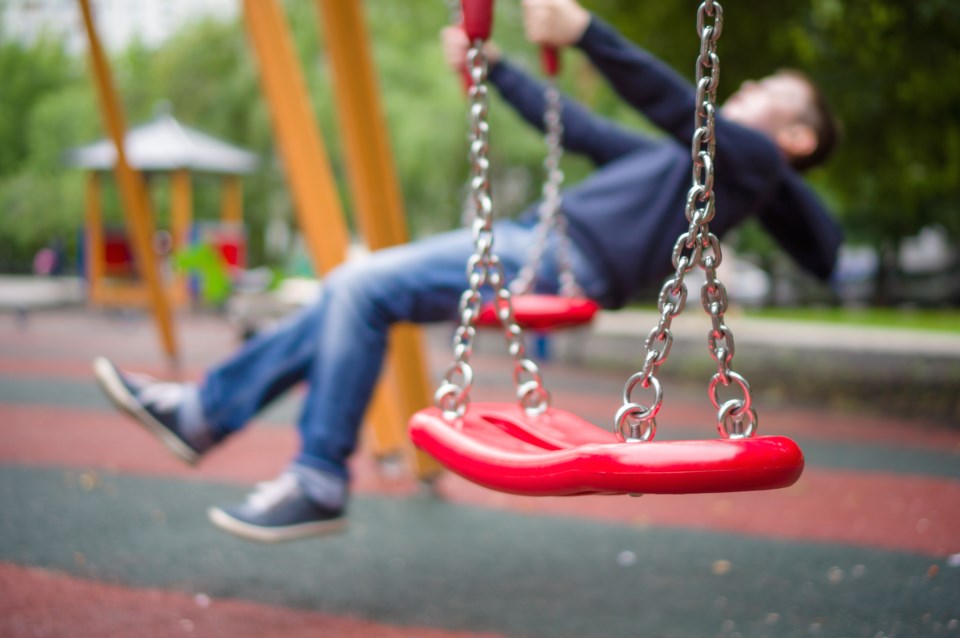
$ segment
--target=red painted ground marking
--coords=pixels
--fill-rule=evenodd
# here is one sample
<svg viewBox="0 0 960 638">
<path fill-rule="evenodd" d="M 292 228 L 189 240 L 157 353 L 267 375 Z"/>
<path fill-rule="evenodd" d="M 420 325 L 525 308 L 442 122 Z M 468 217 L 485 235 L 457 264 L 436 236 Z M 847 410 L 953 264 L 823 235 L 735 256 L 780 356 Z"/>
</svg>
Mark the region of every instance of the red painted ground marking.
<svg viewBox="0 0 960 638">
<path fill-rule="evenodd" d="M 3 377 L 22 379 L 49 380 L 85 380 L 95 384 L 92 371 L 92 359 L 74 360 L 65 360 L 61 358 L 54 360 L 44 360 L 13 358 L 6 357 L 0 361 L 0 384 Z M 200 367 L 181 368 L 174 372 L 168 367 L 154 360 L 129 369 L 159 378 L 193 380 L 201 378 L 204 368 Z"/>
<path fill-rule="evenodd" d="M 96 468 L 104 472 L 184 477 L 196 480 L 212 480 L 248 484 L 276 476 L 294 456 L 297 446 L 297 433 L 294 427 L 264 427 L 254 423 L 243 432 L 205 456 L 199 467 L 189 467 L 168 453 L 156 439 L 122 414 L 97 410 L 0 405 L 0 464 L 48 465 L 75 468 Z M 354 482 L 356 490 L 390 494 L 409 494 L 417 489 L 417 482 L 410 479 L 396 480 L 383 477 L 377 470 L 376 462 L 368 453 L 356 454 L 351 467 L 356 476 Z"/>
<path fill-rule="evenodd" d="M 17 328 L 11 320 L 7 329 L 0 329 L 0 375 L 78 378 L 88 376 L 91 358 L 101 354 L 115 358 L 121 366 L 166 378 L 199 379 L 205 367 L 235 351 L 239 343 L 231 326 L 221 316 L 185 315 L 177 317 L 178 333 L 185 359 L 179 371 L 170 369 L 159 350 L 153 325 L 146 316 L 130 320 L 106 316 L 101 311 L 72 311 L 66 312 L 38 313 L 31 318 L 26 329 Z M 858 414 L 839 414 L 831 410 L 795 409 L 759 405 L 763 432 L 828 440 L 859 441 L 943 450 L 960 450 L 960 434 L 941 423 L 909 420 L 909 436 L 904 434 L 905 419 Z M 543 367 L 547 384 L 554 390 L 555 404 L 591 419 L 602 426 L 609 422 L 619 406 L 619 397 L 625 377 L 608 370 L 591 370 L 586 372 L 595 382 L 611 383 L 605 398 L 597 392 L 584 393 L 576 384 L 586 373 L 576 366 L 548 362 Z M 681 432 L 701 431 L 704 437 L 713 437 L 712 411 L 706 399 L 706 391 L 691 394 L 689 389 L 677 394 L 669 389 L 659 420 L 661 431 L 660 438 L 670 438 L 671 429 Z M 481 379 L 495 380 L 502 386 L 510 381 L 506 356 L 489 353 L 477 353 L 472 362 Z M 446 340 L 436 340 L 427 354 L 432 371 L 444 370 L 450 359 Z M 494 387 L 490 394 L 495 400 L 510 399 L 502 388 Z M 491 388 L 485 383 L 478 383 L 477 395 Z"/>
<path fill-rule="evenodd" d="M 713 495 L 616 497 L 528 498 L 487 491 L 449 474 L 440 478 L 435 489 L 452 502 L 507 509 L 537 515 L 569 515 L 639 526 L 675 526 L 713 531 L 726 531 L 793 540 L 845 543 L 942 556 L 960 551 L 960 481 L 931 477 L 809 468 L 795 487 L 777 491 Z M 252 427 L 208 456 L 197 469 L 187 468 L 162 450 L 159 443 L 121 415 L 93 410 L 73 410 L 0 405 L 0 463 L 47 465 L 115 472 L 249 483 L 275 476 L 294 453 L 297 433 L 290 427 Z M 406 495 L 419 490 L 419 483 L 408 476 L 393 479 L 383 478 L 369 454 L 359 453 L 352 464 L 357 492 Z"/>
<path fill-rule="evenodd" d="M 78 337 L 82 342 L 53 345 L 48 343 L 34 344 L 27 343 L 7 344 L 0 347 L 0 361 L 6 362 L 6 369 L 17 370 L 12 365 L 21 362 L 33 362 L 38 366 L 49 366 L 55 377 L 60 365 L 84 366 L 88 368 L 95 357 L 106 356 L 136 370 L 150 368 L 173 375 L 179 368 L 196 369 L 201 370 L 224 357 L 231 350 L 224 348 L 207 349 L 199 348 L 186 348 L 176 366 L 154 348 L 144 348 L 142 345 L 118 339 L 107 347 L 101 347 L 90 343 L 87 337 Z"/>
<path fill-rule="evenodd" d="M 20 335 L 41 335 L 45 338 L 74 338 L 79 335 L 90 335 L 97 336 L 118 334 L 139 337 L 153 346 L 157 344 L 155 327 L 148 313 L 144 312 L 134 317 L 111 316 L 107 313 L 96 310 L 71 308 L 61 311 L 31 313 L 25 323 L 18 320 L 12 315 L 0 315 L 0 343 L 13 336 Z M 175 318 L 177 328 L 184 330 L 184 341 L 189 341 L 194 334 L 201 333 L 235 336 L 230 325 L 222 316 L 179 313 Z"/>
<path fill-rule="evenodd" d="M 6 328 L 0 324 L 0 358 L 26 358 L 88 361 L 98 355 L 122 357 L 126 361 L 151 363 L 164 366 L 166 360 L 150 320 L 114 320 L 92 313 L 82 314 L 75 311 L 70 314 L 37 315 L 32 317 L 25 328 L 16 327 Z M 178 317 L 176 328 L 181 354 L 188 362 L 197 361 L 207 363 L 226 355 L 238 346 L 237 333 L 222 319 L 198 317 Z"/>
<path fill-rule="evenodd" d="M 285 638 L 315 638 L 319 636 L 335 636 L 345 638 L 497 638 L 498 634 L 449 631 L 423 627 L 396 627 L 354 618 L 286 608 L 232 599 L 210 598 L 203 594 L 116 586 L 77 578 L 51 571 L 0 563 L 0 635 L 84 638 L 99 638 L 111 636 L 164 637 L 176 635 L 234 638 L 257 638 L 281 636 Z"/>
<path fill-rule="evenodd" d="M 439 483 L 439 492 L 453 501 L 514 510 L 536 515 L 554 514 L 633 524 L 639 528 L 673 526 L 717 532 L 743 533 L 786 540 L 837 543 L 913 552 L 941 557 L 960 552 L 960 482 L 923 477 L 808 469 L 795 486 L 784 490 L 708 495 L 615 497 L 528 498 L 490 492 L 455 476 L 444 475 Z"/>
<path fill-rule="evenodd" d="M 838 414 L 810 409 L 776 408 L 762 412 L 762 432 L 817 440 L 886 445 L 960 453 L 960 430 L 928 421 L 914 420 L 909 422 L 909 433 L 905 434 L 905 422 L 901 419 L 868 415 Z M 693 405 L 688 397 L 679 397 L 666 402 L 658 418 L 658 439 L 670 439 L 672 432 L 688 435 L 692 432 L 701 432 L 703 438 L 714 438 L 716 430 L 712 422 L 713 412 L 704 394 L 700 405 Z M 94 384 L 90 360 L 44 360 L 6 357 L 0 360 L 0 384 L 5 376 L 19 378 L 87 380 Z M 618 396 L 601 397 L 594 393 L 566 391 L 554 396 L 554 405 L 584 416 L 603 427 L 619 407 Z M 204 367 L 184 367 L 175 373 L 155 359 L 141 365 L 126 365 L 130 369 L 160 378 L 194 381 L 202 378 Z M 510 389 L 487 388 L 477 390 L 475 400 L 513 401 Z"/>
<path fill-rule="evenodd" d="M 99 347 L 113 349 L 122 344 L 163 357 L 154 328 L 148 324 L 131 326 L 121 322 L 100 321 L 87 323 L 67 321 L 61 326 L 55 327 L 30 324 L 25 330 L 19 328 L 0 330 L 0 348 L 29 345 L 46 349 L 83 348 Z M 237 335 L 227 323 L 198 325 L 190 321 L 177 324 L 179 343 L 185 347 L 207 349 L 216 346 L 226 347 L 238 341 Z"/>
</svg>

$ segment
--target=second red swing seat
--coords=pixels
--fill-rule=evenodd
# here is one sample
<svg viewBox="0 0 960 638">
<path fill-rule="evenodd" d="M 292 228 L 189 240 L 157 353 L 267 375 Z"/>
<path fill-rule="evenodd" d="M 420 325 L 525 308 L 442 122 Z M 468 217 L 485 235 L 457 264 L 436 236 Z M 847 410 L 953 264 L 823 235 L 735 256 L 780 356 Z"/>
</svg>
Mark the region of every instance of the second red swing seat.
<svg viewBox="0 0 960 638">
<path fill-rule="evenodd" d="M 541 294 L 522 294 L 512 296 L 512 302 L 515 320 L 522 328 L 542 332 L 546 332 L 555 329 L 570 328 L 589 324 L 594 318 L 600 307 L 598 303 L 588 298 Z M 500 325 L 494 304 L 490 303 L 484 305 L 476 322 L 478 326 L 489 327 L 496 327 Z"/>
<path fill-rule="evenodd" d="M 551 407 L 539 417 L 529 417 L 518 405 L 507 403 L 477 403 L 469 406 L 464 417 L 448 422 L 437 407 L 417 411 L 409 423 L 412 442 L 450 470 L 475 483 L 497 491 L 532 496 L 566 496 L 592 494 L 665 494 L 708 493 L 761 490 L 787 487 L 796 482 L 804 468 L 804 457 L 798 446 L 786 436 L 763 436 L 747 438 L 630 443 L 618 442 L 612 432 L 603 430 L 571 413 Z"/>
</svg>

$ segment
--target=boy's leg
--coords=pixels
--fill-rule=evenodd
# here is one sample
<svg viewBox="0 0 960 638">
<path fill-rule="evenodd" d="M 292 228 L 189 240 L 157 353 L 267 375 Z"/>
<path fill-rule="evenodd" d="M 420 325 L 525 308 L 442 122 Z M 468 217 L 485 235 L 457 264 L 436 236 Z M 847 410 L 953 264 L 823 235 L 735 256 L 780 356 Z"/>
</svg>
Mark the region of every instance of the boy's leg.
<svg viewBox="0 0 960 638">
<path fill-rule="evenodd" d="M 227 359 L 208 370 L 199 388 L 199 396 L 204 419 L 218 441 L 242 428 L 264 407 L 298 383 L 305 380 L 316 352 L 326 295 L 322 291 L 317 300 L 311 305 L 288 317 L 272 328 L 257 335 Z"/>
<path fill-rule="evenodd" d="M 257 540 L 284 540 L 328 531 L 342 522 L 348 482 L 347 458 L 354 452 L 361 422 L 381 369 L 390 325 L 397 321 L 422 322 L 450 321 L 456 317 L 459 299 L 467 284 L 465 264 L 473 249 L 472 235 L 464 229 L 413 243 L 375 252 L 366 259 L 339 267 L 325 279 L 316 326 L 318 330 L 308 374 L 309 387 L 299 422 L 302 444 L 301 450 L 286 474 L 294 474 L 296 481 L 280 476 L 265 493 L 255 492 L 247 502 L 230 508 L 213 508 L 210 513 L 213 522 L 228 531 Z M 530 229 L 507 223 L 497 226 L 495 251 L 502 259 L 507 278 L 513 276 L 524 258 L 531 235 Z"/>
<path fill-rule="evenodd" d="M 93 363 L 94 375 L 101 388 L 115 406 L 138 422 L 148 431 L 155 436 L 175 455 L 186 463 L 193 464 L 216 442 L 203 424 L 197 389 L 195 385 L 161 381 L 146 376 L 123 372 L 105 357 L 97 357 Z"/>
<path fill-rule="evenodd" d="M 468 231 L 456 231 L 417 242 L 375 252 L 366 259 L 337 269 L 327 280 L 325 291 L 328 302 L 324 307 L 318 355 L 314 357 L 309 376 L 309 388 L 299 423 L 303 445 L 296 462 L 347 477 L 346 459 L 354 452 L 360 425 L 382 367 L 390 326 L 396 322 L 424 323 L 453 320 L 457 315 L 458 302 L 467 282 L 465 264 L 473 249 L 473 239 Z"/>
<path fill-rule="evenodd" d="M 201 455 L 228 435 L 244 426 L 255 413 L 283 392 L 306 377 L 315 348 L 319 310 L 319 303 L 300 312 L 283 322 L 274 329 L 251 340 L 225 361 L 210 370 L 201 385 L 166 382 L 122 371 L 106 358 L 97 358 L 94 363 L 95 376 L 105 392 L 115 405 L 140 423 L 163 442 L 170 451 L 187 463 L 195 463 Z"/>
</svg>

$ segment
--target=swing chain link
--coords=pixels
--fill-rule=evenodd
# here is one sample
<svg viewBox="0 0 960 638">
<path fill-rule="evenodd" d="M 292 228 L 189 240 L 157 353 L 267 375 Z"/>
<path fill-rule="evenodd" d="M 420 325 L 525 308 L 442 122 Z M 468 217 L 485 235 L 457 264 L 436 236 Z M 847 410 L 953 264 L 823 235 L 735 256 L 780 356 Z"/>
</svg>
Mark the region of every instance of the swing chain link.
<svg viewBox="0 0 960 638">
<path fill-rule="evenodd" d="M 460 226 L 467 228 L 471 226 L 475 217 L 472 205 L 472 199 L 469 193 L 469 183 L 462 185 L 458 192 L 458 198 L 462 203 L 460 217 Z M 462 28 L 463 24 L 463 19 L 462 4 L 461 0 L 445 0 L 446 5 L 449 17 L 449 24 L 458 27 Z"/>
<path fill-rule="evenodd" d="M 671 258 L 676 272 L 664 281 L 658 298 L 659 322 L 649 333 L 644 344 L 644 359 L 641 369 L 628 380 L 623 392 L 623 404 L 615 417 L 614 431 L 620 440 L 641 441 L 652 439 L 656 429 L 655 417 L 662 406 L 663 395 L 656 372 L 667 359 L 673 342 L 672 321 L 684 311 L 687 297 L 685 275 L 698 266 L 705 271 L 705 282 L 701 288 L 701 304 L 711 319 L 712 327 L 707 340 L 709 350 L 718 367 L 709 384 L 710 401 L 718 411 L 717 426 L 722 438 L 742 438 L 754 436 L 758 422 L 747 381 L 731 368 L 735 349 L 733 332 L 725 325 L 724 314 L 728 306 L 727 291 L 716 274 L 723 257 L 719 240 L 708 228 L 714 216 L 716 203 L 714 190 L 716 137 L 715 132 L 716 98 L 720 68 L 716 45 L 722 31 L 723 11 L 717 0 L 704 0 L 697 12 L 697 31 L 701 44 L 696 66 L 696 103 L 694 131 L 691 144 L 692 186 L 688 193 L 685 210 L 689 226 L 676 241 Z M 721 403 L 717 387 L 737 385 L 743 394 L 743 399 L 730 399 Z M 654 391 L 654 400 L 648 405 L 634 401 L 632 393 L 637 386 Z"/>
<path fill-rule="evenodd" d="M 514 377 L 518 401 L 529 415 L 542 414 L 549 407 L 549 395 L 544 387 L 539 369 L 526 355 L 522 330 L 515 320 L 510 292 L 504 284 L 504 273 L 501 261 L 493 251 L 493 217 L 489 170 L 489 137 L 487 77 L 488 66 L 482 39 L 472 41 L 467 57 L 467 66 L 472 80 L 469 94 L 470 134 L 469 156 L 471 172 L 470 185 L 471 208 L 476 212 L 471 224 L 474 241 L 474 254 L 468 259 L 466 270 L 469 286 L 462 294 L 459 303 L 460 322 L 453 339 L 455 361 L 447 371 L 433 398 L 446 419 L 452 421 L 464 416 L 475 376 L 469 362 L 477 332 L 476 323 L 482 308 L 481 287 L 488 285 L 494 290 L 496 311 L 502 325 L 509 352 L 514 359 Z"/>
<path fill-rule="evenodd" d="M 550 231 L 555 230 L 558 242 L 557 255 L 560 294 L 567 297 L 576 297 L 584 295 L 574 277 L 569 239 L 566 230 L 566 220 L 561 213 L 562 200 L 561 189 L 565 176 L 560 165 L 563 155 L 562 97 L 555 78 L 550 77 L 545 92 L 544 126 L 547 151 L 543 164 L 546 177 L 542 190 L 542 200 L 538 211 L 539 217 L 535 238 L 527 262 L 511 285 L 511 291 L 515 294 L 529 294 L 534 291 L 536 279 L 547 247 Z"/>
</svg>

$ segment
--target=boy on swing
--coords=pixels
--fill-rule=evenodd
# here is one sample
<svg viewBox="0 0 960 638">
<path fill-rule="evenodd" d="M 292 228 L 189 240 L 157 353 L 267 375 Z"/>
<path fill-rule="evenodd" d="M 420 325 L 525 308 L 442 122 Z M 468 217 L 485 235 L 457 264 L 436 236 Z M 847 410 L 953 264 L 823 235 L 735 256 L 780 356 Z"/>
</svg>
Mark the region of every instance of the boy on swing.
<svg viewBox="0 0 960 638">
<path fill-rule="evenodd" d="M 433 322 L 454 320 L 465 281 L 464 266 L 474 247 L 470 231 L 458 230 L 374 253 L 362 261 L 348 263 L 327 275 L 317 303 L 253 339 L 194 384 L 167 383 L 123 372 L 103 357 L 93 363 L 97 379 L 113 402 L 156 436 L 177 456 L 191 465 L 224 439 L 242 429 L 260 409 L 303 380 L 309 387 L 299 419 L 300 451 L 277 479 L 260 485 L 242 504 L 209 509 L 210 521 L 225 530 L 252 540 L 279 541 L 332 532 L 343 527 L 348 496 L 348 460 L 355 449 L 362 418 L 380 372 L 390 326 L 397 321 Z M 563 192 L 562 214 L 566 216 L 574 274 L 585 293 L 606 308 L 619 308 L 639 290 L 662 279 L 671 269 L 672 240 L 688 226 L 683 214 L 692 168 L 689 144 L 693 131 L 695 89 L 654 57 L 625 40 L 615 30 L 572 0 L 523 0 L 524 28 L 532 43 L 557 47 L 578 46 L 621 97 L 669 136 L 660 140 L 623 128 L 566 99 L 562 107 L 565 149 L 588 156 L 596 166 L 594 174 Z M 834 119 L 814 85 L 798 72 L 782 71 L 759 81 L 745 83 L 720 110 L 716 120 L 718 162 L 725 167 L 716 179 L 719 206 L 710 228 L 718 237 L 754 215 L 799 265 L 824 281 L 832 275 L 842 237 L 839 227 L 798 174 L 826 160 L 837 141 Z M 490 81 L 512 107 L 534 126 L 542 127 L 544 87 L 505 59 L 489 44 Z M 503 221 L 496 224 L 496 249 L 509 279 L 521 268 L 533 239 L 537 205 L 518 222 Z M 441 35 L 447 62 L 459 74 L 469 44 L 460 28 L 446 28 Z M 549 246 L 542 268 L 554 269 Z M 558 281 L 545 272 L 543 281 Z"/>
</svg>

